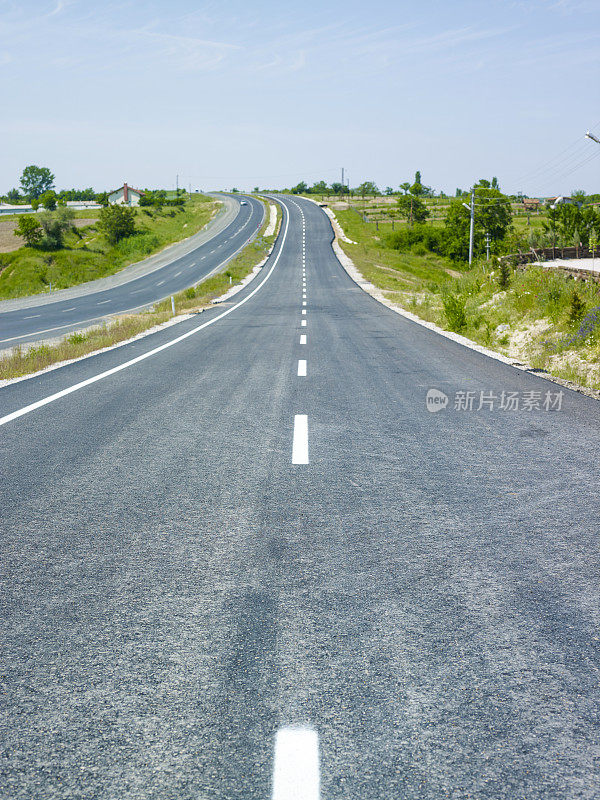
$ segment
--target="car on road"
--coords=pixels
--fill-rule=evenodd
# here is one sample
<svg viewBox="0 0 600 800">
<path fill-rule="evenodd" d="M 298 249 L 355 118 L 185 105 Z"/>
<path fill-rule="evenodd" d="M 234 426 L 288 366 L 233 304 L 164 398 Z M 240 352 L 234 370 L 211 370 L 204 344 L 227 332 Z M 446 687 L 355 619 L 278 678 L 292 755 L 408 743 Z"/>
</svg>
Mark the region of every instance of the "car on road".
<svg viewBox="0 0 600 800">
<path fill-rule="evenodd" d="M 243 199 L 240 203 L 240 205 L 248 205 L 248 202 L 244 200 Z"/>
</svg>

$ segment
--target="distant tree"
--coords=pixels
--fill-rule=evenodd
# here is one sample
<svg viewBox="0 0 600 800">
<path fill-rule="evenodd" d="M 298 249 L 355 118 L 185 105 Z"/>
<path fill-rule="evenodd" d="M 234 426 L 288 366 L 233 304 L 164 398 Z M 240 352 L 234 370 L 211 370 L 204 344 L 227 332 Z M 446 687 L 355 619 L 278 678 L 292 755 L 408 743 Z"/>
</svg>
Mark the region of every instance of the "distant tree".
<svg viewBox="0 0 600 800">
<path fill-rule="evenodd" d="M 102 193 L 97 193 L 94 198 L 96 202 L 104 207 L 108 206 L 108 193 L 106 192 L 100 192 Z"/>
<path fill-rule="evenodd" d="M 363 199 L 367 195 L 376 196 L 379 194 L 379 190 L 377 186 L 374 182 L 370 181 L 365 181 L 357 187 L 357 191 Z"/>
<path fill-rule="evenodd" d="M 393 187 L 387 186 L 385 189 L 385 195 L 387 196 L 391 196 L 394 194 L 394 190 Z"/>
<path fill-rule="evenodd" d="M 585 190 L 580 189 L 578 190 L 573 190 L 571 193 L 571 197 L 581 203 L 585 203 L 586 199 L 586 194 Z"/>
<path fill-rule="evenodd" d="M 31 201 L 31 206 L 34 211 L 37 211 L 40 205 L 40 203 L 39 199 L 35 198 L 34 197 Z"/>
<path fill-rule="evenodd" d="M 334 195 L 340 195 L 347 193 L 347 187 L 343 184 L 339 182 L 334 182 L 331 184 L 331 188 Z"/>
<path fill-rule="evenodd" d="M 509 232 L 512 219 L 512 212 L 509 199 L 498 190 L 492 188 L 489 181 L 482 179 L 475 185 L 475 203 L 474 252 L 475 256 L 483 254 L 485 250 L 485 233 L 490 233 L 492 244 L 498 246 L 504 239 Z M 459 198 L 451 201 L 445 220 L 446 253 L 451 259 L 457 261 L 467 261 L 469 251 L 470 219 L 470 212 Z"/>
<path fill-rule="evenodd" d="M 422 223 L 426 220 L 430 213 L 424 201 L 417 197 L 406 194 L 398 198 L 397 202 L 400 214 L 405 217 L 411 226 L 415 223 Z"/>
<path fill-rule="evenodd" d="M 328 193 L 328 187 L 327 183 L 323 180 L 314 183 L 311 189 L 311 193 L 317 194 L 323 196 Z"/>
<path fill-rule="evenodd" d="M 39 200 L 46 210 L 53 211 L 56 209 L 57 203 L 57 197 L 56 193 L 52 190 L 48 190 L 42 194 L 39 198 Z"/>
<path fill-rule="evenodd" d="M 7 198 L 9 201 L 14 202 L 18 201 L 21 199 L 21 195 L 17 188 L 12 188 L 7 194 Z"/>
<path fill-rule="evenodd" d="M 41 167 L 34 165 L 29 165 L 24 169 L 20 179 L 20 183 L 24 194 L 33 199 L 39 198 L 41 194 L 54 187 L 54 174 L 46 167 Z"/>
<path fill-rule="evenodd" d="M 135 223 L 135 213 L 134 209 L 123 205 L 111 205 L 102 209 L 97 226 L 106 238 L 110 245 L 114 245 L 123 239 L 132 235 L 136 232 Z"/>
<path fill-rule="evenodd" d="M 421 181 L 421 173 L 418 169 L 415 174 L 415 178 L 413 183 L 410 189 L 411 193 L 412 194 L 417 197 L 422 196 L 424 188 Z"/>
<path fill-rule="evenodd" d="M 305 181 L 301 181 L 295 186 L 290 189 L 293 194 L 303 194 L 308 193 L 309 188 Z"/>
<path fill-rule="evenodd" d="M 61 207 L 55 212 L 46 211 L 38 215 L 44 234 L 40 245 L 45 249 L 54 250 L 62 248 L 64 244 L 64 234 L 73 228 L 73 220 L 75 215 L 73 210 L 65 207 Z"/>
<path fill-rule="evenodd" d="M 411 184 L 409 182 L 405 182 L 400 185 L 400 189 L 405 193 L 403 194 L 407 194 L 409 193 L 411 188 Z"/>
<path fill-rule="evenodd" d="M 18 218 L 18 223 L 13 232 L 15 236 L 18 236 L 23 238 L 28 246 L 34 246 L 38 245 L 42 238 L 43 232 L 42 227 L 38 219 L 30 215 L 20 215 Z"/>
<path fill-rule="evenodd" d="M 235 187 L 233 187 L 231 191 L 233 193 L 239 193 L 239 189 Z"/>
<path fill-rule="evenodd" d="M 491 188 L 499 191 L 500 189 L 499 183 L 497 178 L 495 175 L 492 179 L 491 184 Z"/>
<path fill-rule="evenodd" d="M 259 193 L 260 190 L 258 186 L 255 186 L 253 189 L 253 193 Z"/>
</svg>

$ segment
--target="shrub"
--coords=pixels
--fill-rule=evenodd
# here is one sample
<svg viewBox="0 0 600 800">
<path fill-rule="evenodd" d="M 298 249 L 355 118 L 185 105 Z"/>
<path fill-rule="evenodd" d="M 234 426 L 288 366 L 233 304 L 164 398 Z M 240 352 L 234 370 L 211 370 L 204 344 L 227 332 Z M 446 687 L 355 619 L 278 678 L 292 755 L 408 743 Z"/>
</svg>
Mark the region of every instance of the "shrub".
<svg viewBox="0 0 600 800">
<path fill-rule="evenodd" d="M 111 245 L 115 245 L 123 239 L 132 236 L 135 232 L 135 211 L 127 206 L 117 205 L 110 205 L 101 210 L 97 226 Z"/>
<path fill-rule="evenodd" d="M 576 289 L 572 295 L 570 308 L 569 313 L 569 320 L 571 324 L 575 323 L 582 317 L 585 310 L 585 304 L 581 298 Z"/>
<path fill-rule="evenodd" d="M 18 218 L 18 223 L 14 230 L 14 235 L 22 237 L 28 246 L 36 246 L 41 241 L 43 233 L 42 227 L 40 221 L 29 215 L 20 215 Z"/>
<path fill-rule="evenodd" d="M 185 290 L 185 298 L 190 300 L 195 298 L 196 295 L 196 291 L 194 287 L 190 287 Z"/>
<path fill-rule="evenodd" d="M 449 330 L 460 333 L 466 329 L 467 325 L 467 319 L 465 307 L 465 300 L 458 296 L 449 294 L 443 300 L 444 311 L 448 322 Z"/>
</svg>

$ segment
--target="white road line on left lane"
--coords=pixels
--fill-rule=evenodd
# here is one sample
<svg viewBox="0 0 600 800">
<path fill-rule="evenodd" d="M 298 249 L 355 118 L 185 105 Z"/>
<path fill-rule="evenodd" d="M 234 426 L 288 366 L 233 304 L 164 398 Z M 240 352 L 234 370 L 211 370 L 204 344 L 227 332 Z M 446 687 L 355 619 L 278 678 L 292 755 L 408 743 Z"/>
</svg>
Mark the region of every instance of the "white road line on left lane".
<svg viewBox="0 0 600 800">
<path fill-rule="evenodd" d="M 0 427 L 16 419 L 83 388 L 128 368 L 161 352 L 192 336 L 230 314 L 250 300 L 264 285 L 270 277 L 278 263 L 285 246 L 289 228 L 289 213 L 288 213 L 281 245 L 273 264 L 260 284 L 239 302 L 215 317 L 168 342 L 117 366 L 78 383 L 0 418 Z"/>
<path fill-rule="evenodd" d="M 306 377 L 307 375 L 307 361 L 302 359 L 298 361 L 298 369 L 297 373 L 299 377 Z"/>
</svg>

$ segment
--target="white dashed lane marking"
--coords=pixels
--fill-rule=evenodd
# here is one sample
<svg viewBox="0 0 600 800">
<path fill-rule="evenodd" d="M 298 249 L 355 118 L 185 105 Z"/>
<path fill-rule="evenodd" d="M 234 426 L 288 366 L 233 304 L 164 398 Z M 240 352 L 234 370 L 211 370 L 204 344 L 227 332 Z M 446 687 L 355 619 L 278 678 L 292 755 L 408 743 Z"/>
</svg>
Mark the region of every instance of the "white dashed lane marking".
<svg viewBox="0 0 600 800">
<path fill-rule="evenodd" d="M 320 774 L 318 734 L 310 728 L 295 728 L 287 727 L 279 730 L 276 735 L 273 777 L 273 800 L 320 800 Z"/>
<path fill-rule="evenodd" d="M 305 360 L 299 360 L 298 363 L 298 371 L 297 373 L 299 377 L 306 377 L 307 375 L 307 361 Z"/>
<path fill-rule="evenodd" d="M 307 336 L 306 334 L 302 334 L 301 336 L 300 334 L 300 344 L 303 345 L 307 344 Z"/>
<path fill-rule="evenodd" d="M 308 443 L 308 430 L 307 415 L 295 415 L 294 422 L 292 457 L 292 464 L 309 464 Z"/>
</svg>

